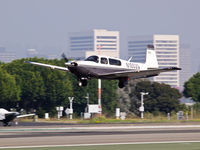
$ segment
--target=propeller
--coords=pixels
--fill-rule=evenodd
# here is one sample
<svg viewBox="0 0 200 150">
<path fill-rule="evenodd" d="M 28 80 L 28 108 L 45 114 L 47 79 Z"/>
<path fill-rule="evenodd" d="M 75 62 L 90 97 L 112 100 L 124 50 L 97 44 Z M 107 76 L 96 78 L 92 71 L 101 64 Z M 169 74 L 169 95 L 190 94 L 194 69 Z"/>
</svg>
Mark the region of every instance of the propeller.
<svg viewBox="0 0 200 150">
<path fill-rule="evenodd" d="M 62 55 L 61 55 L 63 59 L 67 62 L 69 61 L 65 54 L 63 52 Z"/>
</svg>

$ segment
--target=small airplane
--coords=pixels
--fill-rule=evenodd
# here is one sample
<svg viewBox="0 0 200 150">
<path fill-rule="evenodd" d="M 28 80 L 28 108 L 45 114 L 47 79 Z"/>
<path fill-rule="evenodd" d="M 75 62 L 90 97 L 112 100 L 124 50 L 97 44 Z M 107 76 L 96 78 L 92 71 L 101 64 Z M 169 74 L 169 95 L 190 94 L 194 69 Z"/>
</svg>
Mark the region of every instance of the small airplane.
<svg viewBox="0 0 200 150">
<path fill-rule="evenodd" d="M 16 112 L 7 111 L 6 109 L 0 108 L 0 122 L 4 122 L 3 123 L 4 126 L 8 126 L 12 124 L 9 123 L 15 119 L 15 118 L 19 118 L 31 116 L 33 116 L 36 114 L 30 114 L 20 115 L 20 113 Z"/>
<path fill-rule="evenodd" d="M 146 63 L 131 62 L 132 57 L 128 61 L 112 57 L 103 56 L 99 55 L 99 56 L 96 55 L 90 56 L 84 60 L 78 60 L 68 61 L 64 54 L 62 55 L 66 62 L 65 65 L 67 67 L 63 67 L 52 65 L 35 62 L 27 61 L 24 62 L 30 64 L 37 65 L 50 68 L 53 69 L 64 70 L 62 71 L 70 72 L 76 75 L 78 80 L 78 85 L 81 86 L 86 86 L 88 80 L 93 78 L 102 79 L 115 80 L 119 80 L 118 86 L 121 88 L 128 84 L 128 80 L 131 79 L 146 78 L 156 76 L 163 72 L 178 70 L 182 69 L 177 67 L 172 67 L 160 68 L 159 69 L 157 60 L 156 53 L 153 46 L 148 44 L 146 54 Z"/>
</svg>

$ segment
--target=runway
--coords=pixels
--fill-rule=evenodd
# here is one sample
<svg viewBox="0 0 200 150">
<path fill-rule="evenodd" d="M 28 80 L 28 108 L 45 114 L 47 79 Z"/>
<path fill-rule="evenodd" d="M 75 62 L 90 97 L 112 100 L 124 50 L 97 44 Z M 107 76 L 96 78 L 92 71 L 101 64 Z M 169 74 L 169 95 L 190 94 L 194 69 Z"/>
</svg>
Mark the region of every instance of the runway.
<svg viewBox="0 0 200 150">
<path fill-rule="evenodd" d="M 141 125 L 134 124 L 116 125 L 111 125 L 105 124 L 107 125 L 72 125 L 38 126 L 30 126 L 26 127 L 22 126 L 17 127 L 17 126 L 5 128 L 6 127 L 0 127 L 0 147 L 6 147 L 15 146 L 13 147 L 22 146 L 42 146 L 49 145 L 47 146 L 62 145 L 74 145 L 89 144 L 87 145 L 94 144 L 105 144 L 114 143 L 118 144 L 123 143 L 154 142 L 171 142 L 180 141 L 195 142 L 200 141 L 200 124 L 194 124 L 187 125 L 183 124 L 175 125 L 164 124 L 158 125 L 147 125 L 149 124 Z"/>
</svg>

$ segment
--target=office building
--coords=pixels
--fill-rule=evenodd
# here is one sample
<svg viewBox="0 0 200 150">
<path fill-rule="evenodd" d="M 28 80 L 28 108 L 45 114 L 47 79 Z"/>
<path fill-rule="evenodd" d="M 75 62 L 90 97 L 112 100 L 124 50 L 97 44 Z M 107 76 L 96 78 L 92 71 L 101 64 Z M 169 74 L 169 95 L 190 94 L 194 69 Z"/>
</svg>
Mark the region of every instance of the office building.
<svg viewBox="0 0 200 150">
<path fill-rule="evenodd" d="M 95 30 L 87 32 L 77 32 L 69 33 L 69 54 L 68 52 L 69 57 L 76 59 L 83 59 L 91 55 L 96 55 L 100 54 L 101 55 L 105 55 L 115 57 L 119 57 L 119 31 L 113 31 L 103 30 L 99 30 L 95 29 Z"/>
<path fill-rule="evenodd" d="M 0 53 L 4 53 L 5 51 L 5 47 L 4 47 L 0 45 Z"/>
<path fill-rule="evenodd" d="M 190 57 L 191 59 L 190 50 L 190 46 L 186 44 L 181 44 L 180 47 L 180 68 L 182 68 L 182 70 L 180 72 L 180 87 L 182 91 L 184 88 L 184 83 L 192 76 L 191 69 L 191 61 Z"/>
<path fill-rule="evenodd" d="M 36 49 L 27 49 L 27 56 L 28 58 L 35 57 L 40 58 L 44 58 L 48 59 L 49 57 L 48 58 L 47 54 L 43 54 L 39 53 Z"/>
<path fill-rule="evenodd" d="M 27 49 L 27 57 L 37 57 L 38 55 L 38 53 L 36 49 Z"/>
<path fill-rule="evenodd" d="M 12 61 L 16 59 L 16 54 L 12 52 L 0 52 L 0 61 L 6 63 L 12 62 Z"/>
<path fill-rule="evenodd" d="M 157 57 L 159 66 L 159 68 L 172 67 L 179 67 L 179 36 L 177 35 L 164 35 L 154 34 L 156 35 L 146 36 L 132 36 L 128 38 L 128 57 L 133 56 L 133 60 L 132 61 L 140 62 L 144 63 L 146 58 L 146 49 L 147 45 L 153 45 L 156 52 Z M 179 87 L 179 71 L 173 71 L 169 72 L 162 73 L 158 76 L 152 77 L 151 80 L 156 82 L 168 84 L 173 87 Z"/>
</svg>

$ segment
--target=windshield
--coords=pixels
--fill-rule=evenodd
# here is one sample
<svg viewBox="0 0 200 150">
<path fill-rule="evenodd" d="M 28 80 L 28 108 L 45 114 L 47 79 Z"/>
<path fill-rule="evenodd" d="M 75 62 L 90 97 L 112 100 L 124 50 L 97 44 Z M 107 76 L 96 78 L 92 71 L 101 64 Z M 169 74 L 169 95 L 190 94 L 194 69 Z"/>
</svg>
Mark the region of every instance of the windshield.
<svg viewBox="0 0 200 150">
<path fill-rule="evenodd" d="M 87 61 L 92 61 L 98 63 L 99 61 L 99 57 L 97 56 L 91 56 L 86 59 L 84 60 Z"/>
</svg>

